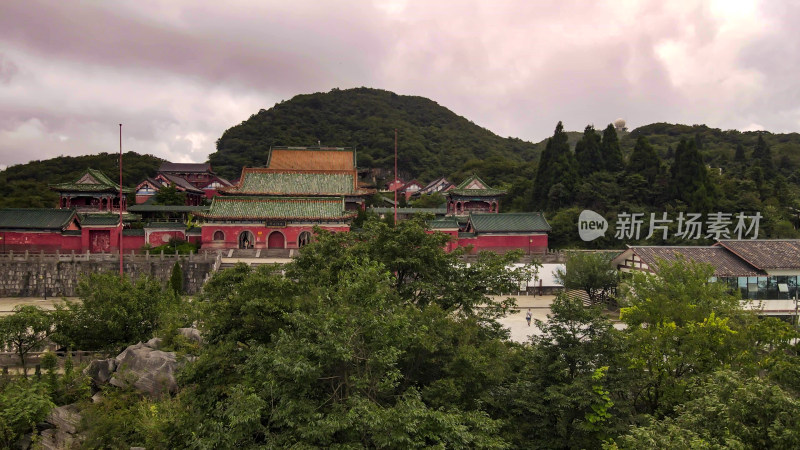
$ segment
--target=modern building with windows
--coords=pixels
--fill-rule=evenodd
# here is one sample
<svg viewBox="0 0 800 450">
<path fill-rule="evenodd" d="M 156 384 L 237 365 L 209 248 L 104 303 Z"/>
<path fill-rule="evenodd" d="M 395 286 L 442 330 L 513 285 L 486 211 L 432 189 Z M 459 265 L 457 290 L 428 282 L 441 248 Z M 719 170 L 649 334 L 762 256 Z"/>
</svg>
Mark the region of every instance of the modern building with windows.
<svg viewBox="0 0 800 450">
<path fill-rule="evenodd" d="M 711 265 L 714 269 L 714 281 L 722 283 L 739 292 L 746 307 L 760 309 L 764 315 L 785 316 L 796 315 L 796 300 L 800 294 L 800 240 L 775 239 L 777 240 L 722 240 L 711 246 L 631 246 L 614 259 L 613 263 L 622 272 L 643 271 L 657 274 L 660 261 L 674 261 L 681 257 L 690 260 Z"/>
</svg>

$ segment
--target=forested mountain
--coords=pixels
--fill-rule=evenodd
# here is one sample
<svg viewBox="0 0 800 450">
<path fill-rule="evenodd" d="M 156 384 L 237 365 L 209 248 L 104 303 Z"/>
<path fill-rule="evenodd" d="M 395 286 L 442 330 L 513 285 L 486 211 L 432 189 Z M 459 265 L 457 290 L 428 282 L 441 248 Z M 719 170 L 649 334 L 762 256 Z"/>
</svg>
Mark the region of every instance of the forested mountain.
<svg viewBox="0 0 800 450">
<path fill-rule="evenodd" d="M 74 157 L 62 156 L 42 161 L 36 160 L 25 164 L 13 165 L 0 172 L 0 207 L 54 207 L 58 200 L 58 194 L 49 190 L 48 185 L 61 182 L 74 181 L 88 168 L 100 170 L 113 180 L 118 180 L 119 154 L 99 153 L 101 154 Z M 123 185 L 127 187 L 134 186 L 147 177 L 155 174 L 163 160 L 151 155 L 141 155 L 134 152 L 123 153 Z"/>
<path fill-rule="evenodd" d="M 264 166 L 270 145 L 311 146 L 315 144 L 356 147 L 359 167 L 390 169 L 393 165 L 394 129 L 399 129 L 399 167 L 401 177 L 425 183 L 443 175 L 456 183 L 475 173 L 492 186 L 507 190 L 502 211 L 543 210 L 552 226 L 551 245 L 555 247 L 616 247 L 624 243 L 610 236 L 586 244 L 579 240 L 575 229 L 581 209 L 591 209 L 612 220 L 620 213 L 691 212 L 761 213 L 763 217 L 759 237 L 798 237 L 800 202 L 800 133 L 779 134 L 715 129 L 707 126 L 654 123 L 630 131 L 607 124 L 559 123 L 553 136 L 538 143 L 500 137 L 426 98 L 399 95 L 383 90 L 359 88 L 295 96 L 228 129 L 217 141 L 217 151 L 208 157 L 216 172 L 234 180 L 243 168 Z M 0 173 L 0 206 L 50 206 L 56 201 L 46 184 L 72 179 L 89 166 L 112 174 L 116 172 L 116 155 L 103 154 L 75 158 L 63 157 L 11 167 Z M 132 186 L 157 170 L 158 158 L 133 154 L 126 158 L 125 186 Z"/>
<path fill-rule="evenodd" d="M 426 98 L 414 96 L 402 96 L 388 91 L 365 88 L 357 88 L 296 96 L 267 110 L 261 110 L 240 124 L 228 129 L 217 142 L 217 151 L 208 157 L 216 172 L 224 177 L 237 178 L 243 166 L 264 166 L 269 146 L 312 146 L 319 142 L 323 145 L 355 147 L 358 153 L 359 167 L 393 168 L 394 140 L 394 128 L 399 130 L 399 164 L 401 171 L 412 177 L 428 180 L 455 172 L 468 160 L 499 158 L 520 162 L 533 160 L 535 144 L 517 139 L 500 137 Z"/>
</svg>

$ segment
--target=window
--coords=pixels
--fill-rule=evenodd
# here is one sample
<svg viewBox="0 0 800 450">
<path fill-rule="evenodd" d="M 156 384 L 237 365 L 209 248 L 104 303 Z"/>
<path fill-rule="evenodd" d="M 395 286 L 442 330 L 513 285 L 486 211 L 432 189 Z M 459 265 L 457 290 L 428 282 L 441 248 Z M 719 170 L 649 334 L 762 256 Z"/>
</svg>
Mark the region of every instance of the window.
<svg viewBox="0 0 800 450">
<path fill-rule="evenodd" d="M 213 236 L 213 240 L 216 241 L 223 241 L 224 239 L 224 233 L 220 230 L 218 230 L 214 232 Z"/>
</svg>

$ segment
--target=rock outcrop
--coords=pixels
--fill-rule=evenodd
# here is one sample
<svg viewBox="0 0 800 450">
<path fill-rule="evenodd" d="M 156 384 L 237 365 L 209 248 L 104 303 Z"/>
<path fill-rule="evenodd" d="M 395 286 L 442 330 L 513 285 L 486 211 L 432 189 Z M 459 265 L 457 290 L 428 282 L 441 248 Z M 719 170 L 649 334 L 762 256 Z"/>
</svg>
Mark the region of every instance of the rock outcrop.
<svg viewBox="0 0 800 450">
<path fill-rule="evenodd" d="M 132 387 L 152 397 L 158 397 L 167 393 L 172 394 L 176 393 L 178 388 L 175 377 L 175 373 L 183 364 L 185 360 L 179 360 L 174 352 L 165 352 L 158 349 L 163 341 L 159 338 L 154 338 L 145 343 L 140 343 L 128 347 L 115 358 L 92 361 L 83 372 L 92 379 L 93 386 L 96 392 L 104 385 L 108 383 L 121 388 Z M 200 339 L 196 329 L 187 328 L 180 332 L 189 339 Z"/>
<path fill-rule="evenodd" d="M 174 352 L 166 352 L 156 349 L 161 340 L 155 338 L 145 343 L 140 343 L 129 347 L 116 357 L 116 370 L 110 380 L 110 384 L 122 388 L 132 386 L 138 390 L 153 397 L 158 397 L 166 393 L 176 394 L 178 386 L 175 378 L 175 374 L 180 365 Z"/>
<path fill-rule="evenodd" d="M 70 404 L 54 408 L 45 420 L 46 424 L 50 424 L 54 427 L 46 429 L 41 432 L 41 438 L 40 442 L 41 448 L 46 449 L 58 450 L 72 447 L 80 439 L 76 433 L 81 420 L 81 416 L 78 407 L 74 404 Z"/>
</svg>

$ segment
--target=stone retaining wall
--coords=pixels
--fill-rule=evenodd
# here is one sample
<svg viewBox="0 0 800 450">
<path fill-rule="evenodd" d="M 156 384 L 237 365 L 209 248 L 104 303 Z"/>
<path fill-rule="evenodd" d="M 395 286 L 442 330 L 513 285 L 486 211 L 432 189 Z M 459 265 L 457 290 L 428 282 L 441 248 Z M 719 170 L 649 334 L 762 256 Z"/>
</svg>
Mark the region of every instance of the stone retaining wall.
<svg viewBox="0 0 800 450">
<path fill-rule="evenodd" d="M 80 277 L 87 274 L 109 272 L 118 273 L 119 269 L 118 255 L 90 255 L 82 254 L 72 258 L 68 255 L 32 255 L 0 258 L 0 297 L 46 297 L 76 296 L 75 290 Z M 134 279 L 145 274 L 166 283 L 169 278 L 175 261 L 179 261 L 184 276 L 184 291 L 189 294 L 198 293 L 207 276 L 213 270 L 214 258 L 195 255 L 191 256 L 159 255 L 146 256 L 138 255 L 134 257 L 124 257 L 123 272 Z"/>
</svg>

